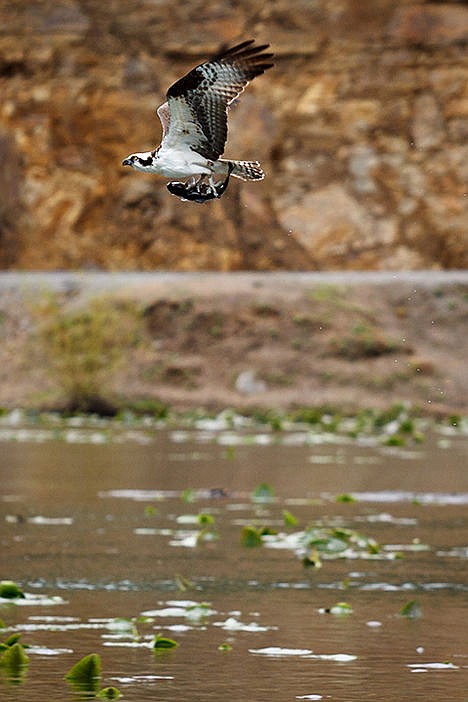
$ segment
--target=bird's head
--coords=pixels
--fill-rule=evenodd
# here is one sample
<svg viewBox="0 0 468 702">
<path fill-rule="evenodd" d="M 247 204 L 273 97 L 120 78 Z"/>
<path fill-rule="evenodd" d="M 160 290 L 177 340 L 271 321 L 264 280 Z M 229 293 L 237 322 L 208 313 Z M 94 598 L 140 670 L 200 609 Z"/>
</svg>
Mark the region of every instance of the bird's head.
<svg viewBox="0 0 468 702">
<path fill-rule="evenodd" d="M 148 152 L 136 153 L 130 155 L 122 161 L 122 166 L 129 166 L 137 170 L 144 172 L 153 172 L 153 168 L 155 161 L 155 151 Z"/>
<path fill-rule="evenodd" d="M 136 154 L 131 154 L 122 161 L 122 165 L 125 166 L 135 167 L 136 161 L 137 163 L 138 155 Z"/>
</svg>

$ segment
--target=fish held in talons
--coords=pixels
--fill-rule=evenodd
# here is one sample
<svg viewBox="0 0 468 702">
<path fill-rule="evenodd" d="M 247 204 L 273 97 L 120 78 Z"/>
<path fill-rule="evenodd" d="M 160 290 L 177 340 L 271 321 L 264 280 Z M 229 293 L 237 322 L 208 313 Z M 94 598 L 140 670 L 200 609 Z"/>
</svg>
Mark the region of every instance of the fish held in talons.
<svg viewBox="0 0 468 702">
<path fill-rule="evenodd" d="M 232 169 L 231 163 L 229 166 L 229 171 L 225 180 L 218 183 L 214 182 L 211 177 L 207 180 L 207 176 L 202 176 L 195 182 L 192 178 L 189 182 L 183 181 L 171 181 L 166 186 L 170 193 L 178 197 L 183 201 L 188 201 L 201 203 L 220 198 L 225 191 L 228 185 Z"/>
</svg>

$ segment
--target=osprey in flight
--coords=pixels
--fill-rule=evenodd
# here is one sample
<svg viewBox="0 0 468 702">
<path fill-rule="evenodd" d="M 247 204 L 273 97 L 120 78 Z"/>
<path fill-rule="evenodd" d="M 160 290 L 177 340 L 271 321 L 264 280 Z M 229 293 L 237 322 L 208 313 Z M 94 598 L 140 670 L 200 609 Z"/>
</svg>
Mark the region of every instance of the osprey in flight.
<svg viewBox="0 0 468 702">
<path fill-rule="evenodd" d="M 151 151 L 131 154 L 121 163 L 143 172 L 160 174 L 168 178 L 191 178 L 188 182 L 174 181 L 167 184 L 169 191 L 182 199 L 201 202 L 220 197 L 227 187 L 231 175 L 244 180 L 261 180 L 265 176 L 258 162 L 226 160 L 219 157 L 223 154 L 227 135 L 227 113 L 229 107 L 251 80 L 273 66 L 271 53 L 264 53 L 269 44 L 254 46 L 254 40 L 248 40 L 218 54 L 196 67 L 172 85 L 167 92 L 167 101 L 156 110 L 162 125 L 162 140 L 160 146 Z M 222 182 L 215 182 L 215 176 L 223 176 Z"/>
</svg>

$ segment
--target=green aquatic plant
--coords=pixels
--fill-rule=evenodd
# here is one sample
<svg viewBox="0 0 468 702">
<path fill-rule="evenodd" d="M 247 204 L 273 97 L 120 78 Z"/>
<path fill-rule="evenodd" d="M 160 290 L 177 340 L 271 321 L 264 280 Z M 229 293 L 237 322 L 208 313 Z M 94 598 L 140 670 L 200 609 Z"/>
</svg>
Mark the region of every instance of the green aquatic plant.
<svg viewBox="0 0 468 702">
<path fill-rule="evenodd" d="M 19 642 L 19 640 L 21 637 L 21 633 L 15 633 L 10 636 L 4 641 L 0 643 L 0 651 L 3 651 L 11 647 L 15 644 Z"/>
<path fill-rule="evenodd" d="M 406 417 L 408 409 L 404 403 L 396 403 L 383 410 L 369 410 L 368 412 L 371 417 L 374 428 L 379 429 L 394 421 L 398 421 L 402 416 Z"/>
<path fill-rule="evenodd" d="M 195 491 L 191 488 L 187 488 L 182 492 L 181 497 L 182 501 L 187 502 L 185 503 L 193 502 L 195 498 Z"/>
<path fill-rule="evenodd" d="M 0 667 L 7 680 L 13 683 L 19 683 L 23 681 L 24 675 L 29 663 L 29 659 L 25 652 L 24 648 L 18 641 L 8 646 L 0 654 Z"/>
<path fill-rule="evenodd" d="M 419 443 L 424 440 L 425 432 L 434 422 L 420 416 L 424 411 L 401 404 L 385 410 L 366 409 L 354 415 L 342 415 L 334 407 L 302 408 L 281 414 L 281 420 L 289 430 L 292 424 L 297 425 L 297 431 L 307 431 L 307 425 L 313 425 L 318 431 L 322 430 L 324 434 L 338 433 L 353 438 L 364 436 L 380 437 L 382 443 L 394 433 L 405 438 L 407 442 Z M 70 418 L 70 407 L 61 414 L 55 414 L 52 425 L 50 413 L 38 413 L 34 411 L 22 411 L 21 415 L 24 423 L 40 425 L 48 439 L 64 438 L 62 431 Z M 149 440 L 148 425 L 148 415 L 136 416 L 125 406 L 115 418 L 107 421 L 100 438 L 110 441 L 119 436 L 118 432 L 123 426 L 131 424 L 135 429 L 142 430 Z M 188 413 L 171 410 L 170 415 L 171 422 L 181 422 L 186 426 L 197 429 L 198 422 L 214 417 L 211 413 L 199 410 Z M 245 411 L 234 416 L 251 426 L 264 423 L 267 410 L 257 418 L 257 411 L 251 413 Z M 199 498 L 199 490 L 188 489 L 182 493 L 182 499 L 188 502 Z M 243 437 L 243 443 L 247 445 L 254 443 L 255 435 L 246 433 Z M 235 447 L 226 447 L 226 458 L 233 458 L 235 454 Z M 92 424 L 96 419 L 95 415 L 85 417 L 80 414 L 81 419 Z M 460 419 L 460 430 L 465 431 L 468 427 L 468 420 Z M 15 431 L 10 430 L 11 437 L 16 438 Z M 283 436 L 279 435 L 275 440 L 281 442 Z M 103 417 L 98 419 L 103 423 Z M 413 423 L 414 429 L 410 431 Z"/>
<path fill-rule="evenodd" d="M 196 620 L 200 620 L 212 615 L 215 611 L 208 602 L 202 602 L 190 605 L 185 608 L 186 615 L 189 619 Z"/>
<path fill-rule="evenodd" d="M 179 591 L 184 592 L 188 590 L 194 589 L 194 583 L 184 576 L 180 574 L 176 574 L 175 579 L 176 585 Z"/>
<path fill-rule="evenodd" d="M 292 411 L 289 415 L 290 420 L 295 423 L 303 423 L 313 425 L 322 424 L 324 417 L 335 417 L 338 422 L 339 417 L 337 414 L 336 408 L 322 406 L 320 407 L 303 407 Z"/>
<path fill-rule="evenodd" d="M 302 558 L 302 563 L 305 568 L 311 568 L 320 569 L 322 566 L 322 562 L 319 554 L 317 549 L 313 548 L 309 553 Z"/>
<path fill-rule="evenodd" d="M 234 446 L 228 446 L 225 448 L 224 457 L 228 460 L 234 460 L 236 457 L 236 450 Z"/>
<path fill-rule="evenodd" d="M 175 640 L 168 638 L 159 634 L 154 638 L 153 646 L 154 650 L 159 651 L 169 650 L 177 648 L 180 645 Z"/>
<path fill-rule="evenodd" d="M 72 666 L 72 667 L 64 677 L 76 691 L 89 694 L 100 699 L 106 699 L 111 700 L 118 699 L 121 695 L 120 691 L 116 688 L 111 686 L 100 689 L 101 667 L 101 660 L 99 654 L 92 654 L 85 656 Z M 125 622 L 126 620 L 120 619 L 115 621 Z M 133 622 L 134 620 L 127 620 Z"/>
<path fill-rule="evenodd" d="M 5 580 L 0 582 L 0 598 L 9 599 L 14 599 L 25 598 L 25 596 L 21 589 L 14 581 Z"/>
<path fill-rule="evenodd" d="M 286 509 L 283 509 L 282 514 L 284 525 L 287 527 L 293 527 L 297 526 L 298 522 L 298 519 L 290 512 Z"/>
<path fill-rule="evenodd" d="M 302 544 L 309 549 L 314 547 L 318 552 L 336 554 L 345 551 L 348 547 L 348 539 L 346 535 L 326 527 L 309 527 L 304 534 L 301 539 Z"/>
<path fill-rule="evenodd" d="M 401 447 L 405 445 L 405 439 L 399 435 L 397 433 L 386 438 L 383 443 L 387 446 Z"/>
<path fill-rule="evenodd" d="M 280 432 L 283 428 L 283 421 L 281 416 L 276 413 L 271 413 L 268 422 L 272 430 L 276 432 Z"/>
<path fill-rule="evenodd" d="M 199 525 L 205 526 L 214 524 L 215 520 L 215 519 L 212 514 L 206 513 L 199 513 L 197 516 L 197 520 Z"/>
<path fill-rule="evenodd" d="M 150 417 L 156 420 L 165 420 L 169 418 L 170 411 L 169 407 L 156 398 L 141 398 L 135 400 L 127 399 L 125 407 L 117 416 L 120 419 L 132 419 L 144 417 Z"/>
<path fill-rule="evenodd" d="M 355 497 L 351 494 L 347 493 L 345 493 L 336 496 L 335 501 L 341 503 L 352 503 L 357 501 Z"/>
<path fill-rule="evenodd" d="M 126 635 L 132 636 L 134 640 L 140 639 L 140 634 L 137 627 L 137 623 L 146 623 L 147 619 L 146 617 L 142 617 L 122 618 L 119 617 L 112 620 L 110 622 L 112 629 L 119 631 L 125 632 Z"/>
<path fill-rule="evenodd" d="M 262 537 L 267 536 L 274 536 L 278 533 L 269 527 L 265 526 L 261 527 L 257 527 L 253 525 L 247 525 L 242 528 L 240 540 L 241 540 L 241 545 L 250 548 L 260 546 L 264 543 Z"/>
<path fill-rule="evenodd" d="M 219 538 L 219 534 L 216 530 L 205 527 L 200 529 L 197 535 L 196 540 L 196 545 L 217 541 Z"/>
<path fill-rule="evenodd" d="M 262 545 L 262 535 L 260 530 L 254 526 L 250 525 L 242 527 L 241 536 L 241 542 L 242 546 L 249 548 L 257 547 Z"/>
<path fill-rule="evenodd" d="M 81 659 L 66 673 L 65 678 L 74 688 L 80 691 L 98 692 L 101 672 L 101 660 L 99 654 L 92 653 L 86 656 Z"/>
<path fill-rule="evenodd" d="M 365 554 L 376 555 L 380 553 L 380 546 L 373 538 L 351 529 L 313 525 L 303 532 L 297 532 L 297 544 L 307 553 L 303 558 L 303 565 L 320 567 L 320 557 L 332 558 L 347 557 L 353 554 Z"/>
<path fill-rule="evenodd" d="M 267 483 L 262 483 L 256 487 L 251 494 L 251 498 L 253 502 L 262 503 L 266 503 L 274 501 L 275 495 L 273 488 Z"/>
<path fill-rule="evenodd" d="M 412 619 L 419 619 L 422 615 L 422 608 L 418 600 L 412 600 L 408 602 L 401 608 L 400 613 L 401 616 Z"/>
<path fill-rule="evenodd" d="M 232 645 L 226 642 L 224 642 L 218 646 L 218 650 L 224 652 L 228 652 L 232 651 Z"/>
<path fill-rule="evenodd" d="M 346 545 L 371 554 L 376 554 L 380 552 L 380 546 L 374 538 L 361 533 L 355 530 L 339 527 L 335 527 L 330 529 L 330 539 L 334 538 L 339 539 L 346 543 Z"/>
<path fill-rule="evenodd" d="M 263 409 L 257 407 L 248 415 L 251 416 L 255 423 L 261 424 L 269 426 L 274 431 L 282 431 L 283 425 L 284 415 L 280 413 L 276 410 L 271 408 Z"/>
<path fill-rule="evenodd" d="M 111 700 L 119 699 L 122 695 L 120 691 L 115 687 L 109 686 L 111 687 L 106 687 L 101 689 L 97 694 L 97 698 Z"/>
<path fill-rule="evenodd" d="M 454 428 L 458 428 L 461 424 L 463 419 L 461 415 L 451 415 L 447 420 L 448 427 L 449 426 Z"/>
</svg>

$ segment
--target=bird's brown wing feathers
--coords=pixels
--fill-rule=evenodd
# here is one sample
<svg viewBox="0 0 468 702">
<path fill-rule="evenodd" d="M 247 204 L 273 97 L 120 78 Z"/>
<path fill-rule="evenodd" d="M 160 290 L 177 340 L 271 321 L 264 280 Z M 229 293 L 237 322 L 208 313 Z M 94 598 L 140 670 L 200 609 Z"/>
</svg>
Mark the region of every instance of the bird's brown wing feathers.
<svg viewBox="0 0 468 702">
<path fill-rule="evenodd" d="M 273 66 L 271 59 L 274 54 L 263 51 L 270 45 L 254 46 L 254 40 L 247 40 L 227 50 L 222 50 L 216 55 L 193 69 L 170 87 L 167 93 L 167 103 L 170 113 L 169 126 L 163 142 L 168 146 L 175 148 L 182 140 L 185 145 L 209 159 L 215 160 L 223 153 L 227 135 L 227 108 L 240 94 L 251 80 Z M 165 124 L 160 114 L 164 132 Z"/>
</svg>

